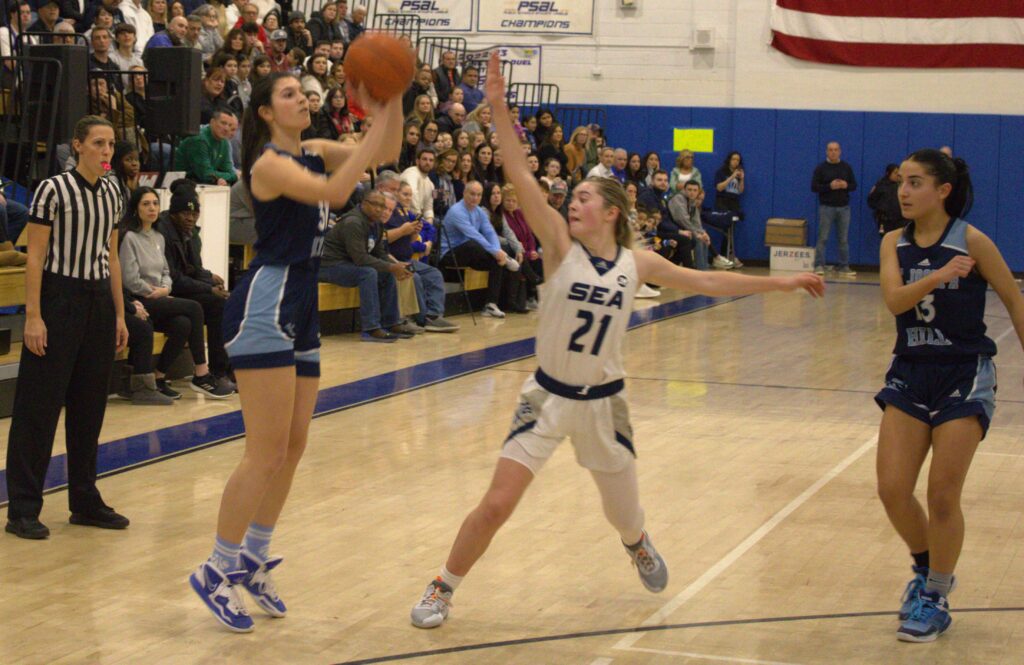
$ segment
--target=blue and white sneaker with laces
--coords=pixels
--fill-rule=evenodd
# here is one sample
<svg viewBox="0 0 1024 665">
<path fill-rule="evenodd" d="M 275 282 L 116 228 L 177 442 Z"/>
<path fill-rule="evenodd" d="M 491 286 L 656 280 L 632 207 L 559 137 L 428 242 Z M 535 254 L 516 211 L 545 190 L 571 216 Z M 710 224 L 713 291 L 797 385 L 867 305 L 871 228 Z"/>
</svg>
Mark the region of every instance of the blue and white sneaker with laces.
<svg viewBox="0 0 1024 665">
<path fill-rule="evenodd" d="M 252 632 L 254 625 L 238 594 L 236 585 L 242 582 L 247 573 L 243 570 L 233 571 L 225 574 L 208 562 L 204 562 L 189 578 L 190 584 L 195 592 L 203 601 L 220 623 L 234 632 Z"/>
<path fill-rule="evenodd" d="M 901 625 L 897 632 L 898 640 L 909 642 L 931 642 L 948 629 L 952 621 L 949 611 L 947 599 L 936 592 L 922 592 L 910 615 Z"/>
<path fill-rule="evenodd" d="M 924 592 L 927 580 L 928 568 L 924 567 L 912 566 L 914 576 L 907 584 L 901 600 L 901 607 L 899 613 L 899 621 L 906 621 L 912 613 L 919 599 L 920 594 Z"/>
<path fill-rule="evenodd" d="M 257 557 L 242 549 L 240 553 L 240 559 L 246 572 L 242 584 L 257 603 L 266 613 L 275 618 L 283 618 L 286 614 L 287 608 L 278 595 L 273 581 L 270 576 L 270 571 L 280 564 L 284 558 L 279 556 L 269 557 L 266 561 L 262 561 Z"/>
<path fill-rule="evenodd" d="M 664 560 L 654 547 L 647 532 L 643 530 L 643 535 L 641 541 L 635 545 L 631 546 L 623 544 L 638 572 L 641 582 L 647 590 L 653 593 L 658 593 L 664 590 L 668 581 L 668 571 Z"/>
</svg>

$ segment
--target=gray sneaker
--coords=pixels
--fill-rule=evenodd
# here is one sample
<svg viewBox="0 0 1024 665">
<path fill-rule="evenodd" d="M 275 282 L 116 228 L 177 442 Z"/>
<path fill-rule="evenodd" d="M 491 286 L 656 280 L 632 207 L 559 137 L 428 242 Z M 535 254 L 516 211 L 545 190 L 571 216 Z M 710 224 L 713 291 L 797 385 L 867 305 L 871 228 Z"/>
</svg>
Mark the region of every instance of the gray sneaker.
<svg viewBox="0 0 1024 665">
<path fill-rule="evenodd" d="M 404 338 L 408 338 L 424 332 L 423 328 L 415 324 L 410 321 L 406 320 L 395 325 L 389 328 L 389 332 L 397 336 Z"/>
<path fill-rule="evenodd" d="M 446 619 L 450 610 L 453 590 L 445 583 L 439 577 L 429 583 L 419 602 L 411 609 L 411 621 L 414 626 L 421 628 L 434 628 L 440 626 Z"/>
<path fill-rule="evenodd" d="M 147 374 L 143 375 L 132 375 L 130 379 L 130 399 L 132 404 L 137 405 L 157 405 L 164 406 L 173 404 L 174 400 L 160 392 L 156 389 L 155 378 L 153 374 Z"/>
<path fill-rule="evenodd" d="M 439 316 L 434 318 L 427 318 L 426 321 L 425 330 L 429 332 L 451 333 L 460 329 L 460 325 L 453 323 Z"/>
<path fill-rule="evenodd" d="M 654 547 L 648 535 L 644 530 L 642 540 L 633 546 L 623 544 L 637 569 L 642 583 L 646 589 L 654 593 L 662 592 L 668 584 L 668 573 L 666 564 Z"/>
</svg>

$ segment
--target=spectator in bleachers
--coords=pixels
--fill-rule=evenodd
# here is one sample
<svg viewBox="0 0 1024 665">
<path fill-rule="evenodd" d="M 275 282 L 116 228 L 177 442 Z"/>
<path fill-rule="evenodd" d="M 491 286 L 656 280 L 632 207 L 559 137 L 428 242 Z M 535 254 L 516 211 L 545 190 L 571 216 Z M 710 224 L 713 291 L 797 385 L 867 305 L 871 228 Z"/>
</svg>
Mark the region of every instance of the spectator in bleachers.
<svg viewBox="0 0 1024 665">
<path fill-rule="evenodd" d="M 288 52 L 295 48 L 300 48 L 307 52 L 312 52 L 315 42 L 313 41 L 311 33 L 306 26 L 305 17 L 301 11 L 291 11 L 288 15 L 288 25 L 286 29 L 288 32 Z"/>
<path fill-rule="evenodd" d="M 438 137 L 438 129 L 437 122 L 432 119 L 428 119 L 421 124 L 420 129 L 420 142 L 418 148 L 426 148 L 428 147 L 437 151 L 435 147 Z"/>
<path fill-rule="evenodd" d="M 446 114 L 441 116 L 437 119 L 440 131 L 450 132 L 457 139 L 455 132 L 462 129 L 462 123 L 465 121 L 466 111 L 462 104 L 455 103 L 451 105 Z M 458 149 L 462 150 L 466 148 L 459 147 Z"/>
<path fill-rule="evenodd" d="M 561 179 L 561 163 L 554 157 L 549 157 L 544 163 L 539 180 L 547 184 L 549 189 L 555 180 Z"/>
<path fill-rule="evenodd" d="M 702 186 L 702 176 L 700 171 L 694 164 L 694 153 L 689 150 L 682 150 L 678 155 L 676 159 L 675 166 L 671 171 L 669 185 L 672 192 L 681 192 L 686 182 L 690 180 L 695 180 L 698 184 Z"/>
<path fill-rule="evenodd" d="M 638 183 L 643 187 L 650 187 L 653 179 L 654 173 L 661 170 L 660 163 L 660 158 L 656 152 L 648 152 L 643 159 L 642 179 Z"/>
<path fill-rule="evenodd" d="M 188 12 L 187 8 L 182 0 L 170 0 L 168 8 L 168 20 L 178 16 L 187 18 Z"/>
<path fill-rule="evenodd" d="M 249 0 L 230 0 L 225 9 L 224 16 L 225 24 L 230 28 L 238 27 L 237 23 L 242 16 L 245 5 L 251 1 Z"/>
<path fill-rule="evenodd" d="M 328 139 L 341 140 L 359 131 L 359 122 L 351 112 L 347 102 L 347 98 L 343 88 L 335 87 L 327 93 L 324 108 L 330 122 Z"/>
<path fill-rule="evenodd" d="M 29 215 L 28 208 L 16 201 L 10 201 L 0 192 L 0 267 L 23 266 L 27 264 L 27 255 L 16 250 L 14 244 L 18 241 L 20 234 L 28 222 Z"/>
<path fill-rule="evenodd" d="M 642 159 L 639 153 L 630 153 L 626 165 L 626 176 L 625 181 L 628 182 L 630 181 L 638 183 L 642 181 L 645 174 L 644 171 Z"/>
<path fill-rule="evenodd" d="M 89 70 L 118 71 L 119 65 L 110 58 L 111 51 L 112 35 L 110 29 L 97 27 L 93 29 L 91 37 L 91 51 L 88 64 Z M 119 88 L 124 86 L 120 76 L 110 75 L 106 77 L 107 83 Z"/>
<path fill-rule="evenodd" d="M 87 39 L 89 30 L 96 22 L 98 13 L 102 10 L 109 14 L 110 18 L 110 24 L 104 27 L 111 27 L 114 25 L 125 22 L 125 18 L 119 7 L 119 0 L 100 0 L 97 2 L 87 2 L 85 11 L 83 12 L 82 21 L 76 21 L 75 26 L 76 30 L 85 34 Z"/>
<path fill-rule="evenodd" d="M 291 66 L 287 57 L 288 43 L 288 34 L 286 30 L 279 29 L 272 32 L 270 36 L 270 47 L 265 54 L 271 64 L 271 71 L 278 72 L 286 72 L 290 70 Z"/>
<path fill-rule="evenodd" d="M 523 212 L 519 206 L 515 188 L 512 184 L 505 184 L 501 190 L 502 214 L 506 223 L 522 246 L 523 250 L 523 258 L 519 273 L 524 285 L 525 302 L 517 303 L 520 309 L 533 310 L 538 309 L 538 286 L 542 281 L 543 269 L 536 238 L 526 222 Z"/>
<path fill-rule="evenodd" d="M 261 24 L 263 27 L 265 32 L 269 35 L 274 31 L 282 28 L 281 21 L 281 17 L 279 12 L 277 9 L 273 9 L 265 14 L 262 20 Z"/>
<path fill-rule="evenodd" d="M 120 23 L 114 29 L 114 38 L 116 42 L 116 48 L 108 50 L 109 59 L 120 71 L 128 71 L 134 66 L 145 67 L 142 58 L 135 52 L 136 30 L 133 25 L 126 23 Z"/>
<path fill-rule="evenodd" d="M 827 241 L 832 225 L 837 227 L 839 250 L 839 263 L 838 270 L 844 277 L 853 277 L 856 273 L 850 269 L 848 235 L 850 219 L 850 193 L 858 187 L 852 167 L 841 159 L 841 145 L 833 140 L 826 145 L 826 160 L 818 165 L 813 172 L 811 188 L 819 197 L 819 226 L 815 257 L 815 269 L 820 275 L 824 272 Z"/>
<path fill-rule="evenodd" d="M 469 183 L 476 181 L 473 169 L 474 165 L 473 153 L 467 151 L 459 153 L 457 164 L 453 176 L 453 182 L 455 189 L 457 201 L 463 199 L 465 186 Z"/>
<path fill-rule="evenodd" d="M 448 101 L 453 90 L 457 88 L 461 82 L 461 76 L 456 65 L 456 54 L 452 51 L 444 51 L 441 56 L 441 61 L 438 67 L 434 71 L 434 84 L 437 91 L 439 102 L 443 103 Z"/>
<path fill-rule="evenodd" d="M 230 369 L 223 341 L 222 326 L 224 304 L 229 294 L 223 278 L 204 268 L 201 256 L 201 238 L 196 226 L 200 211 L 198 195 L 189 181 L 181 180 L 173 184 L 169 210 L 161 213 L 155 227 L 164 237 L 165 252 L 172 282 L 171 296 L 196 301 L 202 306 L 205 325 L 209 368 L 216 378 L 218 387 L 235 391 L 235 384 L 230 378 Z"/>
<path fill-rule="evenodd" d="M 452 90 L 447 101 L 440 103 L 436 111 L 437 115 L 446 114 L 451 107 L 456 104 L 461 104 L 464 100 L 464 93 L 462 89 L 458 87 Z"/>
<path fill-rule="evenodd" d="M 426 116 L 433 117 L 434 105 L 429 95 L 431 79 L 429 71 L 420 70 L 416 74 L 409 87 L 403 95 L 403 114 L 407 116 L 416 113 L 421 122 Z M 429 108 L 423 101 L 429 102 Z"/>
<path fill-rule="evenodd" d="M 249 78 L 251 87 L 254 87 L 257 82 L 262 78 L 268 76 L 272 70 L 269 59 L 265 55 L 259 54 L 252 58 L 251 72 Z"/>
<path fill-rule="evenodd" d="M 228 105 L 228 97 L 224 94 L 228 76 L 222 67 L 213 67 L 207 73 L 202 83 L 202 92 L 200 100 L 200 124 L 209 124 L 216 108 Z"/>
<path fill-rule="evenodd" d="M 367 14 L 367 7 L 360 5 L 353 8 L 351 13 L 351 17 L 345 20 L 349 41 L 350 42 L 360 36 L 365 30 L 365 21 Z"/>
<path fill-rule="evenodd" d="M 413 212 L 422 217 L 428 222 L 432 223 L 434 219 L 435 186 L 430 176 L 435 164 L 436 156 L 432 147 L 421 148 L 415 158 L 415 164 L 408 167 L 401 172 L 401 180 L 412 188 L 412 196 L 410 201 L 405 203 Z"/>
<path fill-rule="evenodd" d="M 495 167 L 493 163 L 493 149 L 488 143 L 482 143 L 475 149 L 474 156 L 474 178 L 481 182 L 494 182 L 496 179 Z"/>
<path fill-rule="evenodd" d="M 540 167 L 540 163 L 539 158 L 535 152 L 531 151 L 527 156 L 527 165 L 530 172 L 539 180 L 544 174 L 543 170 Z"/>
<path fill-rule="evenodd" d="M 573 130 L 569 142 L 562 148 L 567 160 L 565 164 L 566 173 L 573 181 L 578 182 L 582 180 L 585 176 L 584 166 L 586 162 L 586 155 L 587 145 L 589 141 L 589 130 L 583 126 L 579 126 Z"/>
<path fill-rule="evenodd" d="M 646 216 L 648 225 L 655 228 L 657 237 L 661 239 L 661 248 L 658 252 L 665 258 L 679 265 L 690 268 L 695 268 L 694 257 L 695 240 L 692 232 L 686 229 L 669 215 L 662 215 L 659 211 L 646 208 L 638 202 L 638 213 L 641 219 Z M 685 196 L 684 192 L 678 192 L 675 196 Z"/>
<path fill-rule="evenodd" d="M 673 194 L 670 190 L 668 174 L 664 171 L 658 170 L 652 174 L 651 185 L 639 193 L 638 197 L 637 206 L 645 208 L 652 211 L 657 211 L 661 214 L 663 218 L 669 216 L 668 203 Z"/>
<path fill-rule="evenodd" d="M 154 32 L 165 30 L 169 21 L 168 10 L 168 0 L 148 0 L 146 9 L 150 16 L 153 24 Z"/>
<path fill-rule="evenodd" d="M 236 74 L 231 78 L 235 84 L 238 96 L 240 100 L 243 109 L 248 108 L 252 90 L 252 84 L 250 78 L 252 67 L 252 63 L 250 59 L 245 56 L 239 56 L 237 60 Z"/>
<path fill-rule="evenodd" d="M 94 75 L 91 72 L 89 81 L 90 97 L 90 108 L 95 114 L 107 118 L 114 126 L 115 138 L 128 141 L 137 146 L 145 159 L 149 157 L 149 147 L 138 130 L 139 125 L 135 115 L 134 106 L 126 100 L 124 93 L 109 85 L 107 76 L 101 75 Z"/>
<path fill-rule="evenodd" d="M 12 47 L 20 41 L 24 40 L 31 44 L 35 44 L 38 40 L 34 37 L 20 36 L 30 28 L 32 7 L 26 0 L 12 0 L 7 6 L 6 23 L 0 27 L 0 57 L 7 58 L 12 57 Z M 13 87 L 14 83 L 11 74 L 15 68 L 15 62 L 10 60 L 3 60 L 3 87 L 9 89 Z"/>
<path fill-rule="evenodd" d="M 308 23 L 308 28 L 310 31 L 315 44 L 323 41 L 342 40 L 342 33 L 339 25 L 338 8 L 336 3 L 332 1 L 328 1 L 322 5 L 319 14 L 312 16 Z"/>
<path fill-rule="evenodd" d="M 182 45 L 197 50 L 202 54 L 202 45 L 200 42 L 203 28 L 202 19 L 199 15 L 194 14 L 186 17 L 186 29 L 184 37 L 182 39 Z"/>
<path fill-rule="evenodd" d="M 536 127 L 532 130 L 537 146 L 542 145 L 556 122 L 554 115 L 549 109 L 538 109 L 536 116 Z"/>
<path fill-rule="evenodd" d="M 465 122 L 462 129 L 470 133 L 477 132 L 482 133 L 489 139 L 493 132 L 492 115 L 492 111 L 490 105 L 486 103 L 481 104 L 472 112 L 467 114 Z"/>
<path fill-rule="evenodd" d="M 188 22 L 186 18 L 182 17 L 174 17 L 169 22 L 166 30 L 154 34 L 145 46 L 145 49 L 178 46 L 182 46 L 188 27 Z"/>
<path fill-rule="evenodd" d="M 341 38 L 337 39 L 331 40 L 329 58 L 332 64 L 332 78 L 334 67 L 342 64 L 343 62 L 345 49 L 345 41 Z"/>
<path fill-rule="evenodd" d="M 629 208 L 626 213 L 635 230 L 638 218 L 638 210 L 637 210 L 639 190 L 639 184 L 633 181 L 627 181 L 624 187 L 627 200 L 629 204 Z"/>
<path fill-rule="evenodd" d="M 871 189 L 867 198 L 867 204 L 872 209 L 878 229 L 879 235 L 883 236 L 890 231 L 905 227 L 909 221 L 903 217 L 898 195 L 899 181 L 898 164 L 888 164 L 885 173 Z"/>
<path fill-rule="evenodd" d="M 615 178 L 612 169 L 614 161 L 615 153 L 614 149 L 606 146 L 601 149 L 599 155 L 600 162 L 588 172 L 587 177 L 592 177 Z"/>
<path fill-rule="evenodd" d="M 135 26 L 136 30 L 136 52 L 141 55 L 144 47 L 154 35 L 155 31 L 153 27 L 152 19 L 140 0 L 121 0 L 118 7 L 123 15 L 125 22 L 129 23 Z"/>
<path fill-rule="evenodd" d="M 268 34 L 260 22 L 261 15 L 260 8 L 256 3 L 249 1 L 241 9 L 241 14 L 232 27 L 240 28 L 247 33 L 246 26 L 251 24 L 255 29 L 255 34 L 264 51 L 269 45 L 269 41 Z"/>
<path fill-rule="evenodd" d="M 454 332 L 461 327 L 443 318 L 445 299 L 444 278 L 441 271 L 427 263 L 435 238 L 436 231 L 432 223 L 413 210 L 414 190 L 408 182 L 402 182 L 398 190 L 397 204 L 385 226 L 390 255 L 397 260 L 409 264 L 420 310 L 415 323 L 429 332 Z"/>
<path fill-rule="evenodd" d="M 453 140 L 453 149 L 460 153 L 470 150 L 470 140 L 469 133 L 462 129 L 458 129 L 451 133 Z"/>
<path fill-rule="evenodd" d="M 237 181 L 238 175 L 232 162 L 229 141 L 236 133 L 238 126 L 238 119 L 231 111 L 223 107 L 218 107 L 213 112 L 210 122 L 200 128 L 199 134 L 182 139 L 174 155 L 174 170 L 185 172 L 187 178 L 199 183 L 228 186 Z"/>
<path fill-rule="evenodd" d="M 301 83 L 303 91 L 313 90 L 319 93 L 323 99 L 327 90 L 331 88 L 330 82 L 328 76 L 329 61 L 327 57 L 323 55 L 313 55 L 307 62 L 306 70 L 301 79 Z"/>
<path fill-rule="evenodd" d="M 470 149 L 475 152 L 476 149 L 487 142 L 486 137 L 482 132 L 467 132 L 469 137 L 470 145 Z"/>
<path fill-rule="evenodd" d="M 241 29 L 245 42 L 245 46 L 243 50 L 243 54 L 249 56 L 256 52 L 265 53 L 265 46 L 261 40 L 259 31 L 261 28 L 255 23 L 248 22 L 242 25 Z"/>
<path fill-rule="evenodd" d="M 433 73 L 429 65 L 430 64 L 420 63 L 417 58 L 418 66 L 416 77 L 419 77 L 421 72 L 426 77 L 422 79 L 426 82 L 427 88 L 427 94 L 432 103 L 432 108 L 437 108 L 440 102 L 437 93 L 433 78 Z"/>
<path fill-rule="evenodd" d="M 114 155 L 111 161 L 112 168 L 107 177 L 112 178 L 116 183 L 123 199 L 123 206 L 124 215 L 127 216 L 129 209 L 129 203 L 131 196 L 139 186 L 139 176 L 141 168 L 141 163 L 139 151 L 134 145 L 126 141 L 118 141 L 115 145 Z"/>
<path fill-rule="evenodd" d="M 417 160 L 417 151 L 419 146 L 420 134 L 419 124 L 414 120 L 406 122 L 403 129 L 404 135 L 399 157 L 397 164 L 400 172 L 414 166 Z"/>
<path fill-rule="evenodd" d="M 230 29 L 224 39 L 224 43 L 222 47 L 217 53 L 227 53 L 235 56 L 248 55 L 246 47 L 245 37 L 240 28 Z M 215 53 L 213 57 L 217 57 Z"/>
<path fill-rule="evenodd" d="M 563 180 L 557 179 L 548 187 L 547 194 L 547 199 L 548 205 L 560 213 L 563 218 L 568 222 L 568 201 L 567 203 L 569 189 L 567 183 Z M 542 182 L 542 188 L 546 184 Z"/>
<path fill-rule="evenodd" d="M 327 127 L 330 121 L 323 109 L 322 101 L 318 93 L 314 91 L 308 91 L 304 93 L 308 101 L 308 106 L 310 118 L 310 125 L 300 134 L 303 141 L 315 138 L 321 138 L 321 133 L 328 133 Z"/>
<path fill-rule="evenodd" d="M 542 164 L 546 165 L 550 159 L 556 159 L 560 167 L 559 177 L 565 179 L 568 175 L 568 156 L 565 151 L 564 134 L 561 125 L 554 123 L 541 141 L 538 150 L 538 156 Z"/>
<path fill-rule="evenodd" d="M 255 216 L 251 196 L 243 178 L 239 179 L 231 188 L 229 208 L 229 243 L 233 245 L 254 245 L 258 238 L 255 226 Z"/>
<path fill-rule="evenodd" d="M 694 257 L 697 268 L 706 270 L 709 264 L 716 268 L 725 270 L 734 268 L 735 264 L 716 251 L 702 222 L 701 215 L 701 210 L 705 195 L 702 187 L 695 180 L 690 180 L 686 184 L 682 193 L 678 193 L 672 197 L 669 204 L 671 217 L 683 227 L 691 231 L 694 242 Z"/>
<path fill-rule="evenodd" d="M 520 268 L 510 274 L 503 275 L 503 289 L 497 305 L 502 311 L 522 314 L 528 311 L 525 306 L 526 299 L 524 282 L 522 276 L 522 268 L 524 261 L 524 248 L 508 224 L 503 214 L 502 193 L 501 185 L 495 182 L 487 182 L 484 186 L 484 201 L 492 227 L 498 237 L 501 248 Z"/>
<path fill-rule="evenodd" d="M 454 142 L 450 133 L 438 131 L 434 146 L 437 153 L 445 152 L 454 148 Z M 436 120 L 434 124 L 436 125 Z"/>
<path fill-rule="evenodd" d="M 67 21 L 62 20 L 55 28 L 54 32 L 56 33 L 53 37 L 53 44 L 73 45 L 78 43 L 77 35 L 72 24 Z"/>
<path fill-rule="evenodd" d="M 209 61 L 215 53 L 223 47 L 224 39 L 221 33 L 217 10 L 214 5 L 206 4 L 197 8 L 193 14 L 200 17 L 201 23 L 201 30 L 197 39 L 204 61 Z"/>
<path fill-rule="evenodd" d="M 337 17 L 339 29 L 346 48 L 351 40 L 349 32 L 349 26 L 347 21 L 348 11 L 348 4 L 347 0 L 336 0 L 337 12 Z"/>
<path fill-rule="evenodd" d="M 625 149 L 619 148 L 614 150 L 613 156 L 613 160 L 611 169 L 613 178 L 617 180 L 622 184 L 626 183 L 627 175 L 626 169 L 628 162 L 628 154 Z"/>
<path fill-rule="evenodd" d="M 479 71 L 477 67 L 470 65 L 463 68 L 462 77 L 459 87 L 463 92 L 463 100 L 462 104 L 466 112 L 470 113 L 480 104 L 484 101 L 484 95 L 483 91 L 477 88 L 479 77 Z"/>
<path fill-rule="evenodd" d="M 715 210 L 731 212 L 742 217 L 742 209 L 740 203 L 740 197 L 743 193 L 745 188 L 745 172 L 742 160 L 742 156 L 737 150 L 728 154 L 722 165 L 715 174 L 715 187 L 717 192 L 715 198 Z"/>
<path fill-rule="evenodd" d="M 153 356 L 154 330 L 147 311 L 141 302 L 135 299 L 126 289 L 122 289 L 125 315 L 124 319 L 129 336 L 126 361 L 132 372 L 127 388 L 117 391 L 118 396 L 129 400 L 136 405 L 172 405 L 174 400 L 162 394 L 157 390 L 154 373 Z"/>
<path fill-rule="evenodd" d="M 152 322 L 154 329 L 166 334 L 167 338 L 153 375 L 133 377 L 141 387 L 156 389 L 170 400 L 180 398 L 180 394 L 169 385 L 166 374 L 187 343 L 195 366 L 192 385 L 198 392 L 217 399 L 227 398 L 233 391 L 225 382 L 219 383 L 211 373 L 206 360 L 203 309 L 198 302 L 185 298 L 171 297 L 172 281 L 166 256 L 164 236 L 152 228 L 160 213 L 159 196 L 150 187 L 140 187 L 133 195 L 130 201 L 119 253 L 124 288 L 137 300 L 141 301 Z M 161 399 L 152 403 L 164 403 Z M 133 380 L 133 390 L 137 387 Z"/>
<path fill-rule="evenodd" d="M 458 160 L 458 152 L 449 149 L 436 153 L 435 168 L 429 176 L 434 187 L 434 198 L 433 205 L 434 215 L 433 219 L 439 219 L 443 220 L 448 210 L 458 199 L 453 176 Z"/>
<path fill-rule="evenodd" d="M 405 263 L 392 261 L 388 255 L 382 220 L 387 209 L 384 194 L 378 191 L 372 191 L 364 197 L 360 206 L 351 210 L 327 232 L 319 277 L 320 281 L 347 287 L 359 287 L 361 340 L 368 342 L 393 342 L 397 339 L 411 337 L 415 330 L 401 319 L 396 281 L 412 277 Z"/>
<path fill-rule="evenodd" d="M 462 199 L 450 208 L 443 222 L 444 230 L 441 234 L 441 266 L 450 269 L 456 266 L 489 272 L 484 315 L 496 318 L 504 318 L 505 314 L 500 309 L 497 304 L 501 294 L 505 270 L 518 270 L 518 265 L 501 249 L 499 240 L 481 203 L 483 196 L 483 185 L 478 182 L 468 182 Z"/>
<path fill-rule="evenodd" d="M 58 0 L 42 0 L 36 9 L 37 16 L 37 20 L 29 26 L 25 32 L 54 32 L 57 24 L 60 22 L 60 4 Z M 39 43 L 45 44 L 49 44 L 53 42 L 52 36 L 48 35 L 38 35 Z"/>
</svg>

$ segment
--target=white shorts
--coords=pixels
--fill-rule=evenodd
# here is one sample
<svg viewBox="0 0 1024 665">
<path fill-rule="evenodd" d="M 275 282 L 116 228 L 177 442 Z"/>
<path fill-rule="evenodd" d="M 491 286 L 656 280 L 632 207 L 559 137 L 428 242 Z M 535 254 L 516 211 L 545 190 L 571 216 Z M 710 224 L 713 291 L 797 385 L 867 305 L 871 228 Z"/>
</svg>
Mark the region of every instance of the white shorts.
<svg viewBox="0 0 1024 665">
<path fill-rule="evenodd" d="M 536 474 L 565 438 L 569 436 L 574 448 L 577 462 L 587 469 L 611 473 L 620 471 L 634 458 L 633 435 L 624 391 L 610 397 L 591 400 L 575 400 L 555 395 L 542 388 L 532 374 L 524 383 L 519 400 L 519 404 L 501 455 L 523 464 Z"/>
</svg>

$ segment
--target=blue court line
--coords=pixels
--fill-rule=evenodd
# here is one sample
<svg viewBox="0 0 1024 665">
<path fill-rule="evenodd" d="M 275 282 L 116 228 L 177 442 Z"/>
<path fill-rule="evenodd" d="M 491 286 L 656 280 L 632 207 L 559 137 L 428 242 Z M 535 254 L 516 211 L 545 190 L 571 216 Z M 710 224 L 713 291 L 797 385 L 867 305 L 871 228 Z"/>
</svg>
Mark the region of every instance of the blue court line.
<svg viewBox="0 0 1024 665">
<path fill-rule="evenodd" d="M 341 662 L 335 665 L 366 665 L 457 653 L 523 645 L 634 633 L 662 632 L 698 628 L 706 628 L 826 620 L 879 617 L 895 617 L 897 613 L 889 610 L 813 615 L 804 615 L 725 620 L 644 626 L 587 631 L 455 646 L 451 647 L 388 655 Z M 993 608 L 956 608 L 952 613 L 997 613 L 1024 612 L 1024 607 L 997 607 Z"/>
<path fill-rule="evenodd" d="M 314 416 L 318 417 L 426 387 L 479 371 L 530 357 L 534 354 L 534 338 L 532 337 L 423 363 L 320 390 Z M 240 410 L 99 444 L 97 466 L 98 476 L 103 477 L 240 438 L 245 435 L 242 415 Z M 629 323 L 631 329 L 738 300 L 740 298 L 714 298 L 703 296 L 692 296 L 633 312 Z M 66 453 L 51 458 L 44 484 L 44 492 L 48 493 L 65 488 L 68 482 Z M 0 507 L 8 501 L 6 471 L 0 469 Z"/>
</svg>

